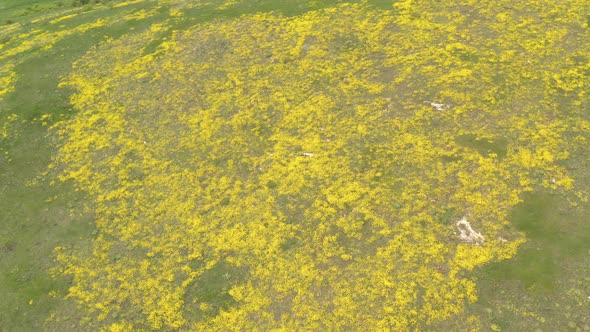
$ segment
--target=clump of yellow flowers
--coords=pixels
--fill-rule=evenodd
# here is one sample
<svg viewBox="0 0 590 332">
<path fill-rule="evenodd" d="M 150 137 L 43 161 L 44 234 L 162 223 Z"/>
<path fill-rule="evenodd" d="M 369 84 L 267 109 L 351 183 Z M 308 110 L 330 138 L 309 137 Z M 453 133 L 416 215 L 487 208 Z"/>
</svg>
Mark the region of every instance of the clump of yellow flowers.
<svg viewBox="0 0 590 332">
<path fill-rule="evenodd" d="M 92 325 L 114 330 L 144 329 L 185 330 L 417 330 L 462 311 L 466 302 L 477 300 L 476 285 L 468 272 L 489 262 L 511 258 L 524 238 L 507 223 L 507 214 L 525 192 L 542 187 L 569 191 L 575 184 L 559 161 L 566 160 L 577 144 L 586 142 L 590 127 L 581 112 L 588 99 L 590 39 L 581 1 L 404 1 L 398 1 L 390 10 L 375 9 L 366 4 L 345 4 L 288 18 L 268 12 L 176 31 L 151 54 L 145 47 L 155 37 L 153 31 L 109 41 L 82 57 L 64 83 L 78 90 L 71 101 L 79 113 L 54 127 L 62 142 L 56 162 L 63 180 L 71 180 L 94 201 L 98 233 L 87 254 L 74 254 L 58 249 L 59 272 L 74 277 L 68 296 L 77 300 Z M 219 274 L 229 304 L 222 306 L 197 290 L 209 287 L 206 276 L 222 265 L 235 273 Z M 465 241 L 468 230 L 478 241 Z"/>
</svg>

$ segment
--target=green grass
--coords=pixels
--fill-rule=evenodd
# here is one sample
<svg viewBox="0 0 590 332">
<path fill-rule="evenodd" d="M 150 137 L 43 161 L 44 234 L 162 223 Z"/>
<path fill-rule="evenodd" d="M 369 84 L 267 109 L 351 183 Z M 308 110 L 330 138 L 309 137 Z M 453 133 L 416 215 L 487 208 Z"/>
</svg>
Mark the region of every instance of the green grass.
<svg viewBox="0 0 590 332">
<path fill-rule="evenodd" d="M 507 331 L 529 329 L 535 326 L 542 331 L 590 330 L 589 309 L 587 296 L 590 292 L 589 279 L 590 229 L 590 212 L 587 207 L 583 209 L 567 209 L 568 204 L 562 197 L 540 193 L 536 193 L 527 196 L 524 202 L 513 211 L 511 220 L 516 227 L 527 234 L 528 242 L 522 246 L 518 255 L 511 260 L 488 265 L 479 272 L 480 300 L 471 310 L 475 312 L 483 312 L 489 326 L 494 323 Z M 525 318 L 515 314 L 515 307 L 535 313 L 544 321 L 533 317 Z"/>
<path fill-rule="evenodd" d="M 506 156 L 507 150 L 507 140 L 500 138 L 493 141 L 485 138 L 480 138 L 473 135 L 462 135 L 456 138 L 456 142 L 460 145 L 469 148 L 477 150 L 480 154 L 487 157 L 491 154 L 497 155 L 500 160 Z"/>
<path fill-rule="evenodd" d="M 54 120 L 73 115 L 68 100 L 70 91 L 57 88 L 58 82 L 69 72 L 74 61 L 106 36 L 115 38 L 129 32 L 130 27 L 139 32 L 158 20 L 158 16 L 144 21 L 117 24 L 66 38 L 44 53 L 34 51 L 25 55 L 25 60 L 16 67 L 18 78 L 15 92 L 7 96 L 3 108 L 20 116 L 15 126 L 16 137 L 0 144 L 0 267 L 0 331 L 29 331 L 42 329 L 49 314 L 64 305 L 59 299 L 49 296 L 52 290 L 63 296 L 68 286 L 67 280 L 52 279 L 47 271 L 54 265 L 51 251 L 58 245 L 85 247 L 93 233 L 92 214 L 83 208 L 84 197 L 67 185 L 49 185 L 50 179 L 43 175 L 55 148 L 47 136 L 47 128 L 37 120 L 42 114 L 51 114 Z M 589 296 L 590 207 L 570 209 L 568 203 L 562 196 L 543 193 L 532 193 L 511 214 L 512 225 L 527 234 L 528 241 L 514 259 L 489 265 L 478 272 L 481 300 L 467 311 L 481 315 L 485 330 L 497 326 L 506 330 L 529 330 L 532 325 L 544 331 L 571 330 L 590 330 L 590 302 L 579 304 L 579 299 L 566 292 L 577 288 Z M 334 5 L 339 1 L 316 1 L 312 6 L 300 1 L 241 1 L 239 6 L 224 10 L 209 8 L 189 12 L 192 18 L 174 28 L 181 28 L 195 23 L 262 11 L 279 11 L 287 15 L 294 15 L 312 9 Z M 222 263 L 201 277 L 200 283 L 208 287 L 192 290 L 186 297 L 205 298 L 222 308 L 230 307 L 232 299 L 226 293 L 228 285 L 243 272 Z M 70 2 L 43 0 L 2 0 L 0 4 L 0 25 L 12 22 L 25 22 L 38 15 L 70 6 Z M 456 141 L 467 148 L 475 149 L 484 155 L 495 152 L 501 159 L 506 153 L 506 143 L 501 140 L 491 141 L 470 136 L 461 136 Z M 90 22 L 104 15 L 118 15 L 126 10 L 104 9 L 62 23 L 68 26 Z M 541 323 L 536 319 L 527 320 L 514 314 L 511 306 L 521 305 L 544 316 L 546 323 Z M 455 211 L 443 211 L 440 218 L 443 223 L 453 218 Z M 589 165 L 584 164 L 576 171 L 581 177 L 590 171 Z M 389 7 L 393 1 L 371 1 L 375 6 Z M 296 245 L 295 241 L 285 243 L 285 250 Z M 155 43 L 148 46 L 147 52 L 158 47 Z M 581 185 L 590 186 L 587 178 Z M 579 312 L 580 307 L 589 311 Z M 218 278 L 227 274 L 230 278 Z"/>
<path fill-rule="evenodd" d="M 583 253 L 584 245 L 589 240 L 588 235 L 575 229 L 561 229 L 565 225 L 557 219 L 568 218 L 567 213 L 554 213 L 558 208 L 557 203 L 558 199 L 547 194 L 533 194 L 527 196 L 524 202 L 513 211 L 511 220 L 518 229 L 526 233 L 529 243 L 524 246 L 516 258 L 509 261 L 492 264 L 484 269 L 488 277 L 499 283 L 504 280 L 515 280 L 523 284 L 524 288 L 532 289 L 537 288 L 547 290 L 551 290 L 555 288 L 556 279 L 559 273 L 559 259 L 576 257 Z"/>
<path fill-rule="evenodd" d="M 50 0 L 29 0 L 25 1 L 15 0 L 4 0 L 0 2 L 0 25 L 9 24 L 13 22 L 19 22 L 26 18 L 38 15 L 45 11 L 65 6 L 60 4 L 60 1 Z"/>
<path fill-rule="evenodd" d="M 52 279 L 48 270 L 54 265 L 52 251 L 57 246 L 72 246 L 84 248 L 93 232 L 92 215 L 83 213 L 82 196 L 67 185 L 50 185 L 50 178 L 43 175 L 55 149 L 47 135 L 47 127 L 42 125 L 38 120 L 42 114 L 51 114 L 53 119 L 60 119 L 72 115 L 69 100 L 70 91 L 57 87 L 60 81 L 71 69 L 72 63 L 94 45 L 108 36 L 115 38 L 127 32 L 134 25 L 137 30 L 148 27 L 150 22 L 121 23 L 90 31 L 84 35 L 73 35 L 60 41 L 46 52 L 32 51 L 23 55 L 23 60 L 15 69 L 18 76 L 14 92 L 6 96 L 4 103 L 5 110 L 18 115 L 19 119 L 15 126 L 16 136 L 0 143 L 0 150 L 3 156 L 0 160 L 0 208 L 3 212 L 0 216 L 0 296 L 0 331 L 29 331 L 41 329 L 45 320 L 62 302 L 48 295 L 52 290 L 63 296 L 68 286 L 68 281 Z M 106 14 L 114 14 L 119 11 L 104 11 L 82 17 L 77 23 L 91 22 Z M 1 3 L 15 10 L 24 6 L 24 3 Z M 53 202 L 45 203 L 49 199 L 58 196 Z M 31 1 L 30 5 L 42 1 Z M 54 2 L 44 1 L 47 5 Z"/>
<path fill-rule="evenodd" d="M 524 201 L 511 212 L 510 219 L 512 225 L 527 235 L 527 241 L 521 248 L 518 255 L 511 260 L 495 263 L 482 268 L 478 273 L 478 284 L 480 288 L 480 300 L 470 308 L 469 312 L 481 315 L 485 329 L 494 324 L 506 331 L 590 331 L 590 249 L 590 208 L 586 205 L 572 207 L 564 194 L 536 192 L 525 196 Z M 590 162 L 588 150 L 575 156 L 567 164 L 578 181 L 577 187 L 582 189 L 590 187 Z M 524 310 L 535 313 L 537 317 L 525 317 L 514 313 L 518 310 Z"/>
<path fill-rule="evenodd" d="M 466 313 L 437 326 L 442 330 L 453 330 L 462 328 L 465 320 L 470 315 L 477 315 L 481 319 L 483 331 L 492 331 L 496 329 L 503 331 L 590 331 L 590 297 L 590 226 L 590 210 L 586 206 L 579 208 L 570 208 L 564 196 L 540 192 L 534 192 L 526 196 L 523 202 L 512 211 L 510 218 L 512 225 L 527 235 L 527 240 L 514 258 L 485 266 L 476 272 L 480 294 L 478 302 L 468 307 Z M 587 181 L 580 186 L 588 185 Z"/>
<path fill-rule="evenodd" d="M 0 161 L 1 175 L 0 208 L 3 212 L 0 216 L 0 242 L 5 246 L 0 261 L 0 319 L 2 329 L 8 331 L 31 331 L 39 328 L 57 302 L 49 296 L 49 291 L 66 289 L 65 281 L 55 281 L 49 275 L 48 270 L 53 264 L 52 249 L 58 245 L 72 245 L 83 246 L 85 241 L 79 239 L 88 237 L 92 229 L 91 218 L 87 216 L 80 218 L 71 213 L 79 213 L 81 197 L 65 185 L 51 186 L 43 174 L 54 150 L 46 136 L 47 129 L 36 120 L 42 114 L 49 113 L 58 118 L 70 114 L 67 91 L 56 88 L 60 78 L 68 69 L 74 59 L 85 51 L 83 43 L 77 50 L 66 50 L 67 44 L 52 49 L 47 55 L 32 56 L 15 68 L 19 76 L 15 92 L 6 98 L 7 109 L 19 115 L 20 122 L 16 127 L 16 138 L 4 143 L 0 150 L 8 154 Z M 60 198 L 50 203 L 45 202 L 55 196 Z"/>
<path fill-rule="evenodd" d="M 231 286 L 238 284 L 245 272 L 244 268 L 238 268 L 222 260 L 209 270 L 204 273 L 191 284 L 185 295 L 185 301 L 186 305 L 185 310 L 187 316 L 195 315 L 200 316 L 215 316 L 221 310 L 228 310 L 237 303 L 228 292 Z M 199 303 L 208 303 L 210 308 L 204 309 L 200 308 Z"/>
</svg>

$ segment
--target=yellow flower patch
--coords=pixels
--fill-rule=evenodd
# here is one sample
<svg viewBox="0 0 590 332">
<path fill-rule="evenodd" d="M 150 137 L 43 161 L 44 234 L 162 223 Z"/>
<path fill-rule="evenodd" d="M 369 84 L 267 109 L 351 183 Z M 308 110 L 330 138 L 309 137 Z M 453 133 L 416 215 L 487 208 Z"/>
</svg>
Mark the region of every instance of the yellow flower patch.
<svg viewBox="0 0 590 332">
<path fill-rule="evenodd" d="M 74 278 L 68 297 L 75 299 L 93 323 L 115 331 L 130 326 L 140 329 L 221 330 L 403 330 L 421 328 L 462 311 L 466 302 L 477 300 L 476 286 L 468 271 L 490 262 L 512 257 L 523 239 L 507 222 L 508 211 L 518 203 L 523 193 L 543 186 L 557 190 L 569 190 L 574 182 L 559 162 L 567 158 L 576 141 L 588 136 L 579 104 L 588 86 L 585 63 L 571 57 L 589 54 L 589 43 L 580 39 L 582 18 L 568 6 L 581 6 L 574 0 L 545 7 L 526 1 L 504 1 L 513 8 L 490 1 L 441 3 L 426 1 L 398 1 L 392 10 L 378 10 L 365 5 L 345 5 L 292 17 L 264 13 L 195 27 L 175 33 L 152 54 L 143 54 L 144 46 L 153 39 L 153 31 L 108 42 L 80 59 L 65 82 L 79 91 L 71 99 L 79 114 L 54 128 L 63 141 L 56 163 L 64 180 L 72 180 L 94 200 L 98 233 L 87 256 L 60 251 L 61 272 Z M 563 20 L 530 21 L 549 10 L 559 13 Z"/>
</svg>

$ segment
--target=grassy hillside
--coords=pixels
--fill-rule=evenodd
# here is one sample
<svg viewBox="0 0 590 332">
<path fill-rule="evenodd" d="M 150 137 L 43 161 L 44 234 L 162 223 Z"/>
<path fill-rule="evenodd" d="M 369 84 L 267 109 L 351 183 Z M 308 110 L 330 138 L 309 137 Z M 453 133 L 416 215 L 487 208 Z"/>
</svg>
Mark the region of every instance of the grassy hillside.
<svg viewBox="0 0 590 332">
<path fill-rule="evenodd" d="M 590 330 L 590 207 L 588 203 L 589 165 L 590 7 L 583 1 L 488 1 L 445 4 L 432 1 L 140 1 L 89 3 L 0 0 L 0 209 L 0 327 L 6 331 L 55 330 L 174 330 L 325 329 L 518 330 Z"/>
</svg>

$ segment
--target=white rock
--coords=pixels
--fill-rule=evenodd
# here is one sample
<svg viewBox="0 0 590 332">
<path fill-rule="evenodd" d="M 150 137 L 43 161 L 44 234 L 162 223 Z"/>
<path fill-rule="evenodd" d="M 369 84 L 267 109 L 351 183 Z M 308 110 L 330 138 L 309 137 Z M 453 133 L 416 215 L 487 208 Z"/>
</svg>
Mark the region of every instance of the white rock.
<svg viewBox="0 0 590 332">
<path fill-rule="evenodd" d="M 428 101 L 424 101 L 424 103 L 429 105 L 433 107 L 434 108 L 439 111 L 448 110 L 450 109 L 450 105 Z"/>
<path fill-rule="evenodd" d="M 464 216 L 462 219 L 456 222 L 457 229 L 459 230 L 460 234 L 459 236 L 461 240 L 474 244 L 482 244 L 485 240 L 482 234 L 474 230 L 469 222 L 468 222 Z"/>
</svg>

